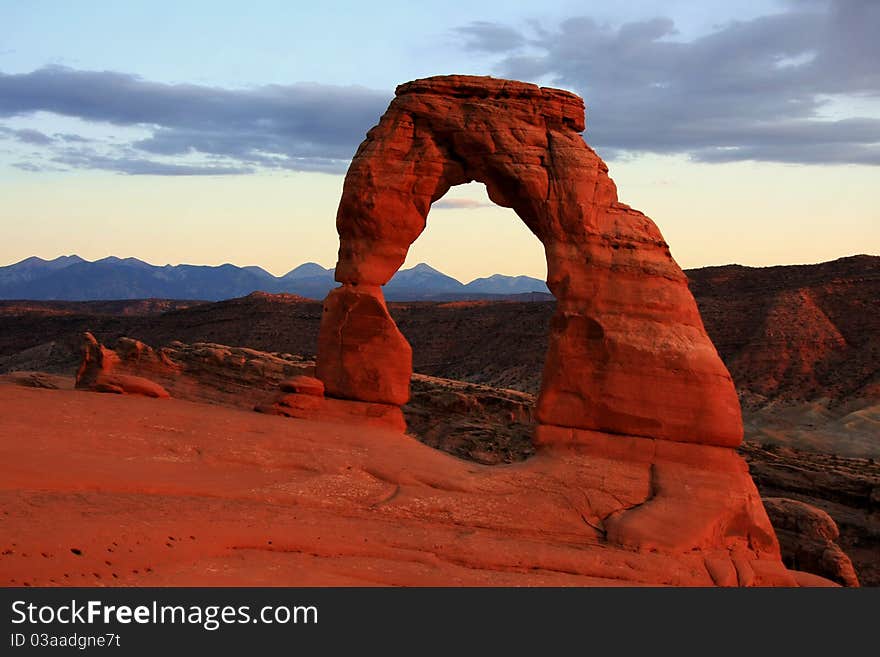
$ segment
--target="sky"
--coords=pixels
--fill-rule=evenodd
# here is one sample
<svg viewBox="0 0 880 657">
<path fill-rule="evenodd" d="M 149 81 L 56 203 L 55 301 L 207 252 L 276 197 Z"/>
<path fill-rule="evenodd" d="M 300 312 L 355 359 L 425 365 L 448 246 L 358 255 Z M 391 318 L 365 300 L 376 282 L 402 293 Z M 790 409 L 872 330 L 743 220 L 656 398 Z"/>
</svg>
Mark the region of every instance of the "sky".
<svg viewBox="0 0 880 657">
<path fill-rule="evenodd" d="M 655 219 L 682 268 L 733 263 L 757 266 L 817 262 L 858 253 L 880 254 L 880 39 L 880 2 L 851 0 L 575 2 L 567 1 L 320 2 L 140 2 L 3 0 L 0 13 L 0 267 L 33 255 L 48 258 L 75 253 L 88 259 L 134 256 L 155 264 L 171 263 L 259 265 L 278 275 L 307 260 L 333 267 L 338 244 L 334 221 L 345 170 L 360 141 L 390 103 L 396 85 L 423 76 L 456 73 L 513 78 L 571 90 L 584 97 L 587 108 L 586 140 L 607 161 L 621 200 Z M 463 281 L 495 273 L 545 277 L 542 246 L 510 210 L 491 205 L 480 183 L 455 188 L 433 206 L 424 234 L 412 245 L 406 267 L 425 261 Z"/>
</svg>

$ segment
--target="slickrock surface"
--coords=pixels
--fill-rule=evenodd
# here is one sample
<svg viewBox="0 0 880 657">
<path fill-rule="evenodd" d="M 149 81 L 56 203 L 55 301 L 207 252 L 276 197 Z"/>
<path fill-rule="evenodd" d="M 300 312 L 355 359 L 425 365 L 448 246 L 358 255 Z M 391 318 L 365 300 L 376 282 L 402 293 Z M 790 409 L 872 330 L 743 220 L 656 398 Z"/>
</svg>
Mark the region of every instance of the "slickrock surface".
<svg viewBox="0 0 880 657">
<path fill-rule="evenodd" d="M 793 585 L 817 580 L 783 568 L 776 540 L 744 465 L 728 449 L 595 433 L 592 444 L 544 449 L 526 462 L 490 467 L 460 460 L 395 432 L 367 427 L 296 420 L 192 402 L 0 385 L 0 501 L 0 580 L 6 585 L 621 585 Z"/>
<path fill-rule="evenodd" d="M 584 127 L 584 102 L 572 93 L 513 81 L 471 76 L 443 76 L 401 84 L 389 108 L 358 149 L 347 173 L 337 216 L 340 246 L 335 278 L 344 285 L 327 296 L 319 338 L 317 372 L 330 395 L 357 400 L 395 404 L 404 403 L 411 372 L 411 353 L 386 310 L 380 286 L 388 282 L 405 260 L 409 246 L 423 231 L 430 206 L 453 186 L 476 180 L 484 183 L 492 202 L 513 209 L 544 245 L 548 263 L 548 284 L 557 300 L 537 410 L 540 423 L 696 443 L 736 446 L 743 436 L 740 409 L 731 378 L 707 335 L 685 277 L 651 219 L 618 201 L 616 187 L 607 174 L 607 166 L 580 138 Z"/>
<path fill-rule="evenodd" d="M 281 379 L 284 368 L 276 367 L 281 356 L 217 345 L 185 345 L 181 343 L 157 350 L 132 340 L 122 339 L 117 343 L 120 367 L 128 371 L 160 377 L 180 397 L 247 409 L 253 400 L 274 398 L 277 402 L 267 411 L 296 418 L 321 417 L 322 421 L 336 424 L 357 423 L 363 425 L 389 425 L 369 416 L 357 417 L 362 407 L 375 407 L 380 405 L 324 399 L 320 382 L 311 377 L 299 375 Z M 535 397 L 526 393 L 414 374 L 412 382 L 413 397 L 404 408 L 410 433 L 427 444 L 469 460 L 489 464 L 519 462 L 535 454 L 533 406 Z M 804 559 L 800 545 L 814 542 L 814 533 L 783 513 L 777 513 L 775 520 L 784 529 L 783 558 L 790 567 L 801 567 L 833 577 L 821 563 Z M 788 486 L 784 477 L 774 474 L 777 463 L 793 462 L 776 456 L 763 458 L 763 450 L 752 448 L 745 453 L 760 475 L 759 482 L 777 495 L 802 495 L 816 485 Z M 862 559 L 863 567 L 869 569 L 872 562 L 866 529 L 858 511 L 851 509 L 844 525 L 847 548 Z M 69 389 L 73 383 L 64 377 L 35 373 L 0 376 L 0 381 L 38 388 Z M 851 479 L 829 484 L 838 498 L 851 488 L 852 495 L 872 493 L 870 479 Z M 241 381 L 241 358 L 227 358 L 235 353 L 248 355 L 248 386 L 230 395 L 230 381 Z M 606 532 L 605 523 L 613 527 L 615 518 L 603 519 L 601 509 L 591 521 Z M 285 355 L 287 367 L 309 367 L 311 363 Z M 822 467 L 822 476 L 827 477 L 840 470 L 844 459 L 836 459 L 833 468 Z M 255 378 L 255 364 L 261 364 L 266 378 L 262 381 Z M 157 369 L 155 353 L 163 353 L 166 363 Z M 204 367 L 206 357 L 226 353 L 226 359 L 208 358 L 212 366 Z M 821 546 L 843 554 L 834 543 Z M 186 386 L 174 381 L 174 376 L 190 381 Z M 847 496 L 841 503 L 865 506 L 857 500 L 851 503 Z M 270 393 L 266 390 L 275 385 L 283 391 Z M 838 504 L 832 510 L 837 513 L 846 506 Z M 867 569 L 868 581 L 873 581 L 873 571 Z M 213 410 L 206 406 L 201 412 L 209 415 Z M 692 446 L 680 445 L 686 451 L 693 451 Z M 853 581 L 834 577 L 842 583 Z M 789 508 L 777 505 L 777 511 Z"/>
</svg>

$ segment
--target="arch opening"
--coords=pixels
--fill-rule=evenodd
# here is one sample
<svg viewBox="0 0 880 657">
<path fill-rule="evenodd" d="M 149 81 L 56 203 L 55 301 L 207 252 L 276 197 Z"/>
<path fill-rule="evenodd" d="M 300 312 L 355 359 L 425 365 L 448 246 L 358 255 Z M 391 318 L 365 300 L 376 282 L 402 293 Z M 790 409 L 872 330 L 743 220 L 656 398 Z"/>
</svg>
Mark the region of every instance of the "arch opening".
<svg viewBox="0 0 880 657">
<path fill-rule="evenodd" d="M 512 209 L 499 206 L 490 200 L 484 184 L 473 181 L 452 187 L 449 191 L 431 204 L 425 228 L 409 249 L 402 270 L 424 262 L 467 285 L 479 279 L 495 275 L 512 277 L 523 276 L 546 282 L 546 256 L 542 245 Z M 532 291 L 514 285 L 514 291 Z M 533 291 L 544 291 L 543 286 Z"/>
<path fill-rule="evenodd" d="M 546 286 L 546 261 L 543 247 L 512 209 L 499 206 L 491 202 L 484 185 L 475 181 L 453 187 L 430 206 L 424 230 L 412 244 L 401 272 L 425 262 L 467 284 L 463 290 L 445 292 L 443 300 L 428 304 L 401 303 L 397 274 L 383 290 L 392 318 L 412 347 L 413 369 L 409 401 L 402 408 L 409 433 L 430 446 L 468 460 L 490 465 L 522 461 L 534 454 L 535 407 L 544 361 L 553 298 Z"/>
</svg>

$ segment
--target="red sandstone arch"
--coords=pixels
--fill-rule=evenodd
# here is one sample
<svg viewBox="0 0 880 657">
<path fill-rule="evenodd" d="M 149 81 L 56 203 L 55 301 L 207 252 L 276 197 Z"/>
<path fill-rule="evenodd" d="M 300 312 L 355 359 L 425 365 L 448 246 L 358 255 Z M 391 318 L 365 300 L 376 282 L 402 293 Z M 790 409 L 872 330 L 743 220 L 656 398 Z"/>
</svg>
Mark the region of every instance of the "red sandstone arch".
<svg viewBox="0 0 880 657">
<path fill-rule="evenodd" d="M 483 182 L 493 203 L 513 209 L 544 245 L 548 267 L 548 286 L 557 298 L 537 411 L 540 424 L 733 447 L 743 437 L 740 409 L 732 380 L 705 331 L 685 277 L 655 224 L 648 217 L 617 200 L 616 188 L 603 161 L 583 142 L 584 104 L 578 96 L 564 91 L 487 77 L 446 76 L 414 81 L 398 87 L 395 99 L 359 148 L 348 170 L 337 215 L 340 247 L 335 279 L 343 284 L 326 297 L 319 338 L 317 373 L 330 396 L 399 406 L 408 400 L 412 350 L 389 316 L 381 290 L 403 263 L 410 245 L 423 231 L 430 206 L 456 184 Z M 578 432 L 551 430 L 538 431 L 543 440 L 567 441 Z"/>
</svg>

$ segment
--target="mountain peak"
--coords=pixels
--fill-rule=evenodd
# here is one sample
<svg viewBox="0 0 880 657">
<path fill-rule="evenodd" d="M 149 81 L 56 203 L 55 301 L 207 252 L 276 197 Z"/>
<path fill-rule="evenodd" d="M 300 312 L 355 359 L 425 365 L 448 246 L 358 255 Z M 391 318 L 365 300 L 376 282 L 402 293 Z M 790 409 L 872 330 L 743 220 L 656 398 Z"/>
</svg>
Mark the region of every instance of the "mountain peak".
<svg viewBox="0 0 880 657">
<path fill-rule="evenodd" d="M 284 279 L 293 279 L 320 276 L 325 276 L 333 271 L 332 269 L 327 269 L 315 262 L 306 262 L 296 267 L 283 276 Z"/>
<path fill-rule="evenodd" d="M 70 255 L 62 255 L 52 259 L 45 259 L 38 256 L 31 256 L 8 266 L 13 267 L 43 266 L 50 265 L 55 267 L 78 263 L 85 261 L 75 253 Z"/>
<path fill-rule="evenodd" d="M 474 279 L 465 286 L 468 291 L 493 294 L 520 294 L 536 292 L 541 293 L 550 293 L 544 280 L 522 275 L 516 276 L 509 276 L 501 274 L 494 274 L 487 277 Z"/>
<path fill-rule="evenodd" d="M 76 264 L 86 262 L 86 260 L 79 256 L 75 254 L 70 254 L 72 255 L 60 256 L 56 258 L 51 262 L 56 263 L 64 263 L 65 265 Z"/>
<path fill-rule="evenodd" d="M 32 281 L 65 269 L 71 265 L 83 262 L 83 259 L 75 255 L 62 256 L 49 260 L 36 256 L 32 256 L 7 266 L 0 266 L 0 288 L 4 288 L 7 295 L 17 286 L 25 285 Z M 24 296 L 19 293 L 17 296 Z"/>
<path fill-rule="evenodd" d="M 99 263 L 104 264 L 122 264 L 132 266 L 152 266 L 145 262 L 136 258 L 132 257 L 120 258 L 116 256 L 107 256 L 107 257 L 94 261 L 95 264 Z"/>
<path fill-rule="evenodd" d="M 87 261 L 75 255 L 67 255 L 50 261 L 34 256 L 15 264 L 0 268 L 0 298 L 57 299 L 90 299 L 163 298 L 212 300 L 233 298 L 246 295 L 257 290 L 268 293 L 292 293 L 314 299 L 321 299 L 336 286 L 333 269 L 328 269 L 315 262 L 302 263 L 283 276 L 277 277 L 255 265 L 241 267 L 227 262 L 219 266 L 183 264 L 153 265 L 133 257 L 108 256 L 94 261 Z M 497 274 L 471 282 L 467 286 L 423 261 L 407 269 L 400 269 L 384 288 L 388 300 L 419 300 L 443 298 L 458 298 L 462 295 L 515 295 L 531 292 L 547 292 L 543 281 L 526 277 L 513 277 Z"/>
<path fill-rule="evenodd" d="M 440 274 L 440 271 L 432 267 L 426 263 L 422 262 L 417 264 L 413 267 L 408 270 L 403 271 L 408 271 L 420 273 L 435 273 Z"/>
<path fill-rule="evenodd" d="M 31 256 L 12 264 L 8 266 L 21 266 L 45 264 L 51 261 L 44 259 L 37 256 Z"/>
<path fill-rule="evenodd" d="M 240 268 L 244 271 L 247 271 L 262 277 L 272 277 L 272 275 L 260 266 L 254 265 L 246 266 Z"/>
</svg>

